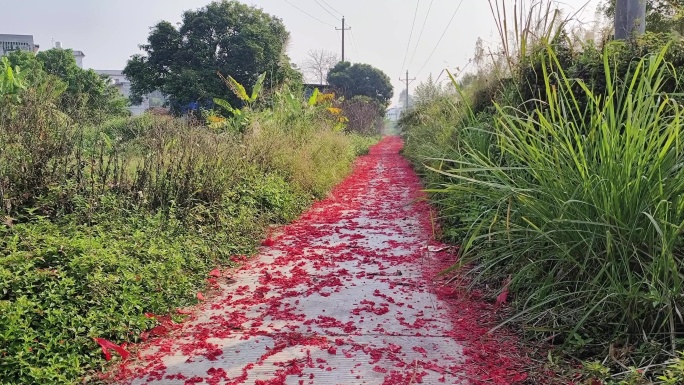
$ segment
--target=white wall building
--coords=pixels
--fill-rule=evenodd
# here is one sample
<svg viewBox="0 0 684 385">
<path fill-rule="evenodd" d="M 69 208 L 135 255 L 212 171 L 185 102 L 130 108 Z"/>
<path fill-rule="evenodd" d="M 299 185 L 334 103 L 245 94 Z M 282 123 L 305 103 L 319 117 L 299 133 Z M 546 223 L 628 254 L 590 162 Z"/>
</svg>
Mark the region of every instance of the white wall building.
<svg viewBox="0 0 684 385">
<path fill-rule="evenodd" d="M 7 54 L 12 51 L 21 50 L 33 52 L 37 52 L 39 46 L 34 43 L 33 35 L 20 35 L 4 34 L 0 34 L 0 56 L 3 56 Z"/>
<path fill-rule="evenodd" d="M 85 54 L 81 51 L 77 50 L 73 50 L 73 55 L 79 68 L 83 68 L 83 59 L 85 58 Z"/>
<path fill-rule="evenodd" d="M 120 70 L 95 70 L 96 74 L 107 76 L 109 77 L 110 84 L 114 86 L 124 98 L 129 98 L 131 93 L 131 83 Z M 127 107 L 133 116 L 137 116 L 141 115 L 150 108 L 150 101 L 148 96 L 144 96 L 141 105 L 131 106 Z"/>
</svg>

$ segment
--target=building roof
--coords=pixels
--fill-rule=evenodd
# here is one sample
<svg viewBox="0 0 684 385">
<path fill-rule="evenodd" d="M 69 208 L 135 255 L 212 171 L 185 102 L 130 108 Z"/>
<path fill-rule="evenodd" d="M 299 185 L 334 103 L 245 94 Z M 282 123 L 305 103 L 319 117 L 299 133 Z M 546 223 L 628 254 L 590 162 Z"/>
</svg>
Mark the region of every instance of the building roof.
<svg viewBox="0 0 684 385">
<path fill-rule="evenodd" d="M 9 34 L 0 34 L 0 40 L 6 41 L 10 39 L 26 41 L 29 41 L 33 42 L 33 35 L 29 35 Z"/>
<path fill-rule="evenodd" d="M 94 70 L 97 74 L 113 76 L 124 76 L 122 70 Z"/>
<path fill-rule="evenodd" d="M 306 88 L 318 88 L 322 89 L 325 88 L 329 88 L 329 85 L 324 84 L 306 83 L 302 85 Z"/>
<path fill-rule="evenodd" d="M 0 55 L 7 50 L 20 49 L 31 50 L 35 50 L 35 46 L 34 41 L 32 35 L 24 35 L 4 34 L 0 34 Z"/>
</svg>

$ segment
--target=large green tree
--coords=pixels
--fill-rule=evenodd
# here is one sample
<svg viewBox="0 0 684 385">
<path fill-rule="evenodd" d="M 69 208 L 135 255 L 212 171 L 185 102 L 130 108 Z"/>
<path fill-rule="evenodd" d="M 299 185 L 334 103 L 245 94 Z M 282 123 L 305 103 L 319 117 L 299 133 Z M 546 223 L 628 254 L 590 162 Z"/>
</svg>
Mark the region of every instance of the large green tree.
<svg viewBox="0 0 684 385">
<path fill-rule="evenodd" d="M 367 64 L 352 64 L 348 62 L 340 62 L 329 71 L 327 82 L 342 95 L 347 99 L 351 99 L 355 96 L 365 96 L 375 100 L 385 107 L 388 106 L 393 96 L 393 87 L 389 77 L 382 71 Z"/>
<path fill-rule="evenodd" d="M 78 66 L 71 50 L 57 49 L 52 49 L 36 54 L 24 51 L 13 51 L 7 57 L 12 67 L 19 67 L 24 74 L 31 87 L 40 88 L 45 92 L 55 92 L 59 94 L 57 98 L 60 110 L 78 120 L 95 122 L 103 120 L 110 116 L 121 116 L 127 114 L 127 102 L 114 87 L 110 86 L 105 79 L 92 70 L 84 70 Z"/>
<path fill-rule="evenodd" d="M 242 84 L 253 84 L 261 73 L 267 72 L 265 87 L 270 88 L 282 83 L 286 78 L 296 78 L 301 82 L 301 75 L 291 67 L 289 58 L 285 55 L 289 34 L 281 20 L 253 7 L 234 1 L 223 0 L 213 2 L 199 10 L 186 11 L 178 28 L 166 21 L 162 21 L 152 28 L 147 44 L 140 45 L 145 54 L 132 56 L 123 72 L 132 82 L 132 100 L 135 104 L 145 94 L 158 90 L 168 97 L 172 108 L 178 110 L 193 102 L 208 103 L 215 98 L 226 99 L 236 106 L 240 103 L 217 74 L 230 75 Z"/>
</svg>

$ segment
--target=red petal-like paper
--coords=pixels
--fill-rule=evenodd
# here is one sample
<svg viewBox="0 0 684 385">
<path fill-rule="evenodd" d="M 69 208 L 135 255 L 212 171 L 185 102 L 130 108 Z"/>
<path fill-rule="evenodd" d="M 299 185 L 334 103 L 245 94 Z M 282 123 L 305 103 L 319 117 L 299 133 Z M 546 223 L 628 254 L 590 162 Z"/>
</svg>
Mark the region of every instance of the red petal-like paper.
<svg viewBox="0 0 684 385">
<path fill-rule="evenodd" d="M 198 292 L 197 295 L 197 299 L 200 301 L 204 301 L 205 299 L 202 293 L 200 292 Z"/>
<path fill-rule="evenodd" d="M 499 306 L 506 303 L 508 294 L 509 294 L 508 290 L 506 290 L 497 296 L 496 301 L 496 306 Z"/>
<path fill-rule="evenodd" d="M 130 353 L 120 346 L 115 344 L 112 342 L 105 339 L 99 338 L 94 338 L 95 341 L 100 345 L 103 352 L 107 361 L 111 360 L 111 354 L 109 351 L 110 349 L 116 351 L 125 361 L 130 355 Z"/>
<path fill-rule="evenodd" d="M 209 274 L 210 276 L 215 277 L 221 277 L 222 275 L 219 269 L 213 269 Z"/>
</svg>

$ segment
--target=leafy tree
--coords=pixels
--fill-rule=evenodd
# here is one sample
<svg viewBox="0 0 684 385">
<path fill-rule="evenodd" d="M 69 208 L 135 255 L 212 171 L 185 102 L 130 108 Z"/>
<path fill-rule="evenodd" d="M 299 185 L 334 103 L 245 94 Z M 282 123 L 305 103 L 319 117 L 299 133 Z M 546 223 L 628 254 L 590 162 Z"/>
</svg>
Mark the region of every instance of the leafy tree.
<svg viewBox="0 0 684 385">
<path fill-rule="evenodd" d="M 201 9 L 184 12 L 179 29 L 167 21 L 162 21 L 152 28 L 147 44 L 141 45 L 144 55 L 135 55 L 129 61 L 123 73 L 131 80 L 132 102 L 139 102 L 144 95 L 157 90 L 168 96 L 172 108 L 177 111 L 191 103 L 211 104 L 214 98 L 221 98 L 234 105 L 240 105 L 240 100 L 226 88 L 218 73 L 232 76 L 241 84 L 254 84 L 261 73 L 266 73 L 265 88 L 273 88 L 288 79 L 301 81 L 301 74 L 292 68 L 289 58 L 285 55 L 289 34 L 281 20 L 258 9 L 233 0 L 214 1 Z"/>
<path fill-rule="evenodd" d="M 307 75 L 319 82 L 319 84 L 323 84 L 326 79 L 329 72 L 340 60 L 337 54 L 333 52 L 321 49 L 322 50 L 310 50 L 307 54 L 306 58 L 302 66 L 303 69 Z"/>
<path fill-rule="evenodd" d="M 29 51 L 17 50 L 15 51 L 11 51 L 6 57 L 10 66 L 14 67 L 18 67 L 24 72 L 31 75 L 31 79 L 35 79 L 38 75 L 43 75 L 44 73 L 43 63 L 36 58 L 36 54 Z"/>
<path fill-rule="evenodd" d="M 52 49 L 40 52 L 35 56 L 42 64 L 44 71 L 51 75 L 54 75 L 62 79 L 72 79 L 78 76 L 77 74 L 81 68 L 79 68 L 73 55 L 73 51 L 69 49 Z"/>
<path fill-rule="evenodd" d="M 46 73 L 57 77 L 67 84 L 67 88 L 62 98 L 62 106 L 64 111 L 73 113 L 77 111 L 85 112 L 86 118 L 98 118 L 92 113 L 103 115 L 123 115 L 127 104 L 114 87 L 110 87 L 103 78 L 92 70 L 85 70 L 78 67 L 72 50 L 66 49 L 51 49 L 37 54 L 37 59 L 41 62 Z"/>
<path fill-rule="evenodd" d="M 348 62 L 340 62 L 330 70 L 328 77 L 328 83 L 333 87 L 347 99 L 350 99 L 355 96 L 366 96 L 379 102 L 385 109 L 389 104 L 393 96 L 393 87 L 389 77 L 382 71 L 367 64 L 352 64 Z"/>
<path fill-rule="evenodd" d="M 427 80 L 419 83 L 415 90 L 415 97 L 418 103 L 429 103 L 443 94 L 443 90 L 441 84 L 435 82 L 431 73 L 430 73 Z"/>
<path fill-rule="evenodd" d="M 13 68 L 7 58 L 3 57 L 0 61 L 0 102 L 5 103 L 17 102 L 20 101 L 19 92 L 25 89 L 24 78 L 23 74 L 18 66 Z"/>
<path fill-rule="evenodd" d="M 58 100 L 58 108 L 65 113 L 79 120 L 94 121 L 102 120 L 109 116 L 122 116 L 128 113 L 126 109 L 127 102 L 114 87 L 109 86 L 104 78 L 93 71 L 82 69 L 78 66 L 71 50 L 57 49 L 52 49 L 36 54 L 24 51 L 14 51 L 8 55 L 8 60 L 11 65 L 21 69 L 30 85 L 35 88 L 40 88 L 46 92 L 55 92 L 60 94 Z"/>
</svg>

